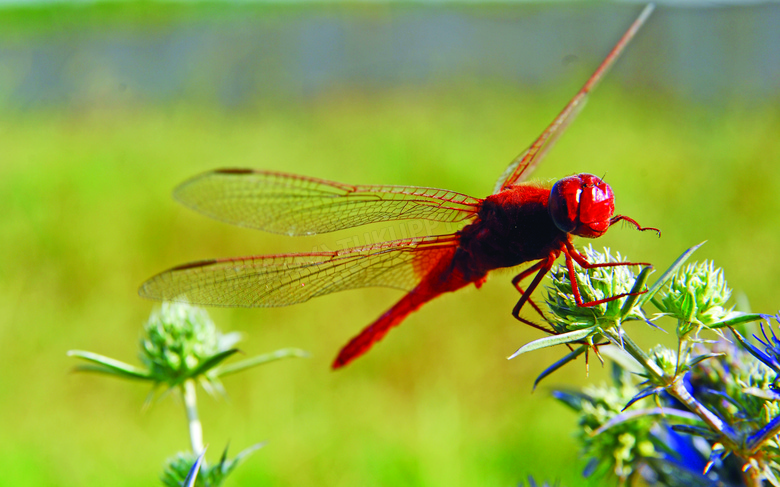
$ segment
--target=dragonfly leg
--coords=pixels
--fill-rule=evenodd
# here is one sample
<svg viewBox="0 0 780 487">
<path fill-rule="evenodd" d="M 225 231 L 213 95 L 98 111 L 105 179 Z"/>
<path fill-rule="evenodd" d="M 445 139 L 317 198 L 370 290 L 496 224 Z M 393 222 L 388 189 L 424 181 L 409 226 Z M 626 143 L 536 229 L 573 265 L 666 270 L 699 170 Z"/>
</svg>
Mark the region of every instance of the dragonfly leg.
<svg viewBox="0 0 780 487">
<path fill-rule="evenodd" d="M 640 262 L 619 262 L 597 263 L 592 263 L 588 262 L 585 256 L 578 252 L 571 242 L 565 242 L 566 249 L 566 253 L 584 269 L 589 269 L 605 267 L 635 266 L 652 266 L 652 263 Z"/>
<path fill-rule="evenodd" d="M 565 256 L 565 260 L 568 273 L 576 303 L 580 307 L 590 307 L 607 302 L 616 300 L 626 296 L 643 294 L 647 291 L 643 291 L 636 293 L 624 293 L 598 300 L 583 302 L 575 276 L 573 264 L 576 261 L 581 268 L 588 269 L 607 267 L 630 266 L 636 265 L 639 266 L 649 266 L 652 264 L 646 263 L 623 262 L 605 263 L 589 263 L 586 258 L 575 249 L 570 241 L 566 241 L 562 250 Z"/>
<path fill-rule="evenodd" d="M 522 322 L 547 333 L 554 333 L 554 331 L 543 326 L 521 317 L 519 313 L 526 302 L 530 302 L 531 305 L 542 318 L 546 320 L 542 311 L 529 297 L 538 286 L 544 276 L 550 270 L 557 255 L 551 253 L 549 256 L 541 260 L 529 268 L 525 270 L 512 279 L 512 283 L 521 294 L 521 297 L 513 309 L 512 316 Z M 536 275 L 530 285 L 524 290 L 519 286 L 519 282 L 531 275 L 536 271 Z"/>
<path fill-rule="evenodd" d="M 555 331 L 550 328 L 548 328 L 543 325 L 538 324 L 532 321 L 522 317 L 520 315 L 513 312 L 513 316 L 519 321 L 534 328 L 545 332 L 549 334 L 555 334 Z M 528 300 L 533 306 L 533 301 Z M 535 304 L 533 308 L 536 308 Z M 544 315 L 541 316 L 544 318 Z"/>
<path fill-rule="evenodd" d="M 660 238 L 662 232 L 658 229 L 653 227 L 643 227 L 637 222 L 631 218 L 623 215 L 617 215 L 610 219 L 610 226 L 611 226 L 620 221 L 624 221 L 630 224 L 640 231 L 655 231 Z"/>
<path fill-rule="evenodd" d="M 538 262 L 531 267 L 523 271 L 514 277 L 511 281 L 513 285 L 521 295 L 525 295 L 526 291 L 520 286 L 520 282 L 543 267 L 545 260 L 543 260 Z M 546 319 L 543 313 L 533 300 L 529 297 L 527 301 L 541 317 L 542 319 L 546 321 Z M 519 316 L 514 316 L 519 320 Z M 519 309 L 517 311 L 519 315 Z"/>
</svg>

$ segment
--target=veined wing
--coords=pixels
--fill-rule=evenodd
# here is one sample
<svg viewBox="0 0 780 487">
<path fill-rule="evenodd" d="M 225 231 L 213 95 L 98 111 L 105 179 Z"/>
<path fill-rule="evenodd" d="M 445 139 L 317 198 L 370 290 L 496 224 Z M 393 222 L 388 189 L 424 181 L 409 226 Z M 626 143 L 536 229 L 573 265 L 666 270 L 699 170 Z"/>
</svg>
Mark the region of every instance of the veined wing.
<svg viewBox="0 0 780 487">
<path fill-rule="evenodd" d="M 200 305 L 234 307 L 277 307 L 303 302 L 315 297 L 343 290 L 374 286 L 379 286 L 410 290 L 443 259 L 452 258 L 460 238 L 454 234 L 450 235 L 397 240 L 364 247 L 331 252 L 285 254 L 209 260 L 182 265 L 156 275 L 143 284 L 138 291 L 142 297 L 160 300 L 181 301 Z"/>
<path fill-rule="evenodd" d="M 455 192 L 431 188 L 371 185 L 353 185 L 282 173 L 241 169 L 222 169 L 200 175 L 184 183 L 175 190 L 174 196 L 185 205 L 210 217 L 233 224 L 286 235 L 314 235 L 371 223 L 408 219 L 422 219 L 450 222 L 464 221 L 475 217 L 481 200 Z"/>
<path fill-rule="evenodd" d="M 648 4 L 624 34 L 581 89 L 572 99 L 532 145 L 525 151 L 513 160 L 498 180 L 494 188 L 494 194 L 499 192 L 526 179 L 556 141 L 584 106 L 588 95 L 606 73 L 652 12 L 654 8 L 653 4 Z"/>
</svg>

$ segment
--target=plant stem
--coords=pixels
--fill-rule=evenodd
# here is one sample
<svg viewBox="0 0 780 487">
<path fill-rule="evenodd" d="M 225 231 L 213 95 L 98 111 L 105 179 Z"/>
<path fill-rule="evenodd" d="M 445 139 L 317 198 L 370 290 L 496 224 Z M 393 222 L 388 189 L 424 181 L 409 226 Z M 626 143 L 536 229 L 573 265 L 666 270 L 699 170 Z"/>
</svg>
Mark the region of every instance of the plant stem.
<svg viewBox="0 0 780 487">
<path fill-rule="evenodd" d="M 736 445 L 735 436 L 734 432 L 729 425 L 724 422 L 700 403 L 688 393 L 684 386 L 682 376 L 668 377 L 645 353 L 637 344 L 632 341 L 628 335 L 623 335 L 624 350 L 637 360 L 655 380 L 658 384 L 662 384 L 666 386 L 666 391 L 685 405 L 689 410 L 697 415 L 715 432 L 723 436 L 734 445 Z"/>
<path fill-rule="evenodd" d="M 666 377 L 662 369 L 655 364 L 639 346 L 631 340 L 627 334 L 623 334 L 622 338 L 624 346 L 624 350 L 641 364 L 649 374 L 650 374 L 658 381 L 665 381 Z"/>
<path fill-rule="evenodd" d="M 201 454 L 204 450 L 203 441 L 202 426 L 198 416 L 197 406 L 196 385 L 192 379 L 188 379 L 183 384 L 183 392 L 185 408 L 187 416 L 191 446 L 193 453 L 197 456 Z"/>
<path fill-rule="evenodd" d="M 715 432 L 727 438 L 735 445 L 735 436 L 734 432 L 729 425 L 724 422 L 695 399 L 685 388 L 683 382 L 682 377 L 676 377 L 667 388 L 667 392 L 685 405 L 688 409 L 696 414 Z"/>
</svg>

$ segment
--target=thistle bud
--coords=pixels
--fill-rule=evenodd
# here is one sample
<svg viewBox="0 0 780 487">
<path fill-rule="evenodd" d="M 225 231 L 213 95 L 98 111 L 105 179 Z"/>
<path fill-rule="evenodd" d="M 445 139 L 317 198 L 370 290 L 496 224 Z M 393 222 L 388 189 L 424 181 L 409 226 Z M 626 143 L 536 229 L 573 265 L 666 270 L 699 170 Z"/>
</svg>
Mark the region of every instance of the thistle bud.
<svg viewBox="0 0 780 487">
<path fill-rule="evenodd" d="M 632 309 L 626 316 L 622 315 L 622 307 L 628 297 L 622 297 L 615 300 L 588 307 L 577 306 L 573 293 L 569 273 L 565 266 L 554 266 L 549 273 L 551 285 L 548 289 L 547 303 L 550 312 L 549 317 L 554 328 L 559 333 L 596 326 L 608 326 L 621 320 L 636 319 L 646 320 L 642 311 L 638 306 Z M 574 266 L 578 289 L 584 302 L 597 301 L 614 296 L 631 292 L 637 277 L 629 266 L 600 267 L 589 269 L 582 269 L 575 262 Z M 626 262 L 620 255 L 612 256 L 607 247 L 602 254 L 589 246 L 583 249 L 588 261 L 592 264 Z"/>
<path fill-rule="evenodd" d="M 731 290 L 727 286 L 722 269 L 714 267 L 712 262 L 706 262 L 689 264 L 669 281 L 668 287 L 658 294 L 659 309 L 665 313 L 679 320 L 678 334 L 682 336 L 696 328 L 705 327 L 728 319 L 736 315 L 732 308 L 723 308 L 731 295 Z"/>
<path fill-rule="evenodd" d="M 179 379 L 185 378 L 204 361 L 218 353 L 231 347 L 239 339 L 237 334 L 222 335 L 218 330 L 204 309 L 181 303 L 170 303 L 164 302 L 160 309 L 152 313 L 144 328 L 144 336 L 140 342 L 140 359 L 149 369 L 153 376 L 175 384 Z"/>
</svg>

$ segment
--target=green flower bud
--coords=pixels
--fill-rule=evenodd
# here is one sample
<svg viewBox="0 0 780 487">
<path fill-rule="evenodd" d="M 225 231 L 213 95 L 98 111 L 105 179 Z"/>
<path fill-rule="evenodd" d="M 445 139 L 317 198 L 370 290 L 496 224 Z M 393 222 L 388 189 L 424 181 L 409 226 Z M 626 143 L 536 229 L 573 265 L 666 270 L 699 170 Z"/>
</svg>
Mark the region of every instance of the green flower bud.
<svg viewBox="0 0 780 487">
<path fill-rule="evenodd" d="M 561 333 L 596 326 L 606 327 L 623 320 L 638 319 L 645 320 L 644 312 L 637 305 L 625 317 L 621 316 L 621 309 L 628 297 L 621 298 L 589 307 L 578 307 L 574 297 L 568 271 L 565 266 L 554 266 L 549 273 L 552 286 L 548 287 L 547 303 L 550 312 L 548 317 L 556 332 Z M 583 302 L 597 301 L 614 296 L 631 292 L 637 277 L 629 266 L 602 267 L 584 270 L 575 263 L 574 267 L 577 284 Z M 595 264 L 625 262 L 619 253 L 613 257 L 608 248 L 604 248 L 604 253 L 597 252 L 590 246 L 583 249 L 589 262 Z"/>
<path fill-rule="evenodd" d="M 585 455 L 597 461 L 599 466 L 594 473 L 606 474 L 610 471 L 619 478 L 624 480 L 630 477 L 645 458 L 652 458 L 658 456 L 650 426 L 657 422 L 657 418 L 647 415 L 616 423 L 610 427 L 602 429 L 605 425 L 624 414 L 623 409 L 638 392 L 627 372 L 621 371 L 623 381 L 612 386 L 604 384 L 599 386 L 591 385 L 585 387 L 581 394 L 571 395 L 572 403 L 579 412 L 579 424 L 578 437 L 584 448 Z M 651 400 L 645 397 L 639 403 L 647 403 Z"/>
<path fill-rule="evenodd" d="M 689 264 L 669 281 L 669 286 L 657 295 L 661 311 L 679 319 L 678 335 L 682 336 L 699 327 L 705 327 L 731 318 L 737 315 L 732 308 L 723 308 L 731 295 L 731 290 L 727 286 L 722 269 L 714 267 L 713 262 L 706 262 Z"/>
<path fill-rule="evenodd" d="M 658 345 L 649 351 L 649 355 L 651 360 L 668 375 L 672 376 L 675 374 L 675 370 L 677 366 L 677 355 L 675 351 L 665 347 L 662 345 Z"/>
<path fill-rule="evenodd" d="M 140 342 L 140 359 L 149 368 L 151 375 L 161 381 L 173 384 L 186 377 L 205 360 L 230 347 L 239 339 L 237 334 L 222 335 L 211 320 L 204 309 L 180 303 L 165 303 L 160 308 L 152 313 L 144 328 L 145 335 Z"/>
</svg>

